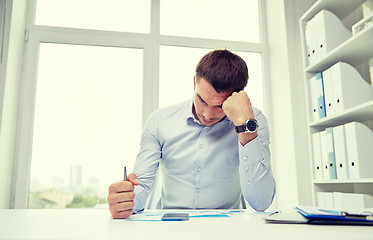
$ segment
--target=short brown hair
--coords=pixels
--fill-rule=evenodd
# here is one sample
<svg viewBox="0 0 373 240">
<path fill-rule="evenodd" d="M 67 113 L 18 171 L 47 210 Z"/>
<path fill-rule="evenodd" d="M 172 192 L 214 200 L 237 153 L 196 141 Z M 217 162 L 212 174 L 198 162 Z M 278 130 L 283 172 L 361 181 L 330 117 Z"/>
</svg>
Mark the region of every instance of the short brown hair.
<svg viewBox="0 0 373 240">
<path fill-rule="evenodd" d="M 227 50 L 213 50 L 205 55 L 199 62 L 196 68 L 196 82 L 200 78 L 204 78 L 212 85 L 216 92 L 240 91 L 244 89 L 247 84 L 248 78 L 248 71 L 247 66 L 245 62 L 242 58 L 235 54 Z"/>
</svg>

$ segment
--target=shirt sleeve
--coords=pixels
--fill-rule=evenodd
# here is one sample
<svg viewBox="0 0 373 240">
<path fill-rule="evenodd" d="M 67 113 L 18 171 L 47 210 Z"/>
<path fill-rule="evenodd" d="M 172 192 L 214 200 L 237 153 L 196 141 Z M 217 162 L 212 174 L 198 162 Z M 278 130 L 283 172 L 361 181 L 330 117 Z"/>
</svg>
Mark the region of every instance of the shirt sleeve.
<svg viewBox="0 0 373 240">
<path fill-rule="evenodd" d="M 137 176 L 140 184 L 135 187 L 134 191 L 135 195 L 133 212 L 136 213 L 144 209 L 147 199 L 149 195 L 152 191 L 155 179 L 156 173 L 158 169 L 160 160 L 162 155 L 161 152 L 161 145 L 158 139 L 158 121 L 156 113 L 153 113 L 148 119 L 145 124 L 142 135 L 141 139 L 140 148 L 139 154 L 137 156 L 134 168 L 134 172 Z"/>
<path fill-rule="evenodd" d="M 257 211 L 264 211 L 270 206 L 274 197 L 276 184 L 272 172 L 270 162 L 269 139 L 268 123 L 263 113 L 257 110 L 256 118 L 259 125 L 258 136 L 250 142 L 243 146 L 239 143 L 239 149 L 240 165 L 239 169 L 240 175 L 241 189 L 244 197 L 251 207 Z"/>
</svg>

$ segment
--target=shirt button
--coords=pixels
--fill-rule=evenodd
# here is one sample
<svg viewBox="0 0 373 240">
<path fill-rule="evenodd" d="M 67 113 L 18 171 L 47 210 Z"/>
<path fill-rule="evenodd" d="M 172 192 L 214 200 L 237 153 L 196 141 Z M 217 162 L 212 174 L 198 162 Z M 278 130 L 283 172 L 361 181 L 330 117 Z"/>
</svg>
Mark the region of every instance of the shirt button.
<svg viewBox="0 0 373 240">
<path fill-rule="evenodd" d="M 200 189 L 198 188 L 196 190 L 198 194 L 200 191 Z"/>
<path fill-rule="evenodd" d="M 248 180 L 247 185 L 250 186 L 251 184 L 250 180 L 249 182 Z"/>
<path fill-rule="evenodd" d="M 199 173 L 201 170 L 201 168 L 199 166 L 197 170 Z"/>
<path fill-rule="evenodd" d="M 243 156 L 243 160 L 246 161 L 248 160 L 248 156 Z"/>
<path fill-rule="evenodd" d="M 245 170 L 247 171 L 249 168 L 250 167 L 246 167 Z"/>
<path fill-rule="evenodd" d="M 202 143 L 199 147 L 200 147 L 201 150 L 202 148 L 203 150 L 204 146 Z"/>
</svg>

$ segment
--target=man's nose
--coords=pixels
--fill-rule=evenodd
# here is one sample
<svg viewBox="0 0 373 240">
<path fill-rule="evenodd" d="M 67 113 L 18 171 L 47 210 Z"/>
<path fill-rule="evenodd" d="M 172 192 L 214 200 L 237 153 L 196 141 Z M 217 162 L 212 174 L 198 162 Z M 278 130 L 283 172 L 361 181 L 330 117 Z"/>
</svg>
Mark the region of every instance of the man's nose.
<svg viewBox="0 0 373 240">
<path fill-rule="evenodd" d="M 215 110 L 208 107 L 206 109 L 205 107 L 204 113 L 205 114 L 203 114 L 206 120 L 209 120 L 213 119 L 215 114 Z"/>
</svg>

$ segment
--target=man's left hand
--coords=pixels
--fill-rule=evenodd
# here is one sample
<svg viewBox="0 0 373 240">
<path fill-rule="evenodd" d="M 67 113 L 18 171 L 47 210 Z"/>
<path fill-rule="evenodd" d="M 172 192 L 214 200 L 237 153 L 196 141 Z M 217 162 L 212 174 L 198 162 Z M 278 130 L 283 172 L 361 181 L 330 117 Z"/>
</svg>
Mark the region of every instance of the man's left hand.
<svg viewBox="0 0 373 240">
<path fill-rule="evenodd" d="M 244 124 L 248 119 L 253 119 L 254 115 L 250 99 L 249 98 L 245 91 L 241 90 L 243 91 L 238 92 L 234 92 L 227 98 L 222 107 L 224 112 L 229 119 L 237 126 Z"/>
</svg>

